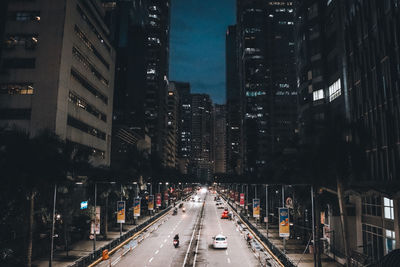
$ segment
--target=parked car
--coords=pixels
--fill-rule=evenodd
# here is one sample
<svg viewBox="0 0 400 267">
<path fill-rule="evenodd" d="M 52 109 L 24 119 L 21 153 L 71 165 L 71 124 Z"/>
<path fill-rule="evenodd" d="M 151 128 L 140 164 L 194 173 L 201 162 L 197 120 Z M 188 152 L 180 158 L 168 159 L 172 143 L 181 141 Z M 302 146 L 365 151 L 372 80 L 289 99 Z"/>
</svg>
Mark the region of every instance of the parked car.
<svg viewBox="0 0 400 267">
<path fill-rule="evenodd" d="M 212 238 L 214 239 L 213 242 L 213 247 L 216 248 L 223 248 L 227 249 L 228 248 L 227 237 L 223 235 L 218 235 Z"/>
</svg>

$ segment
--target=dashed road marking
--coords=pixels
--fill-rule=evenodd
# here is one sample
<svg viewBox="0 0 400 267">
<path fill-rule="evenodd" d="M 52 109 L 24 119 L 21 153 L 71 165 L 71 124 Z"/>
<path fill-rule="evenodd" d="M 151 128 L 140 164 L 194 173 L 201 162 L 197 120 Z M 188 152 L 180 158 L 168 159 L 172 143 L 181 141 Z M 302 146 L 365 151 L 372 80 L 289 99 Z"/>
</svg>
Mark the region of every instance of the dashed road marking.
<svg viewBox="0 0 400 267">
<path fill-rule="evenodd" d="M 160 247 L 161 249 L 163 246 L 163 244 L 161 244 Z"/>
<path fill-rule="evenodd" d="M 159 253 L 159 250 L 158 250 L 154 253 L 157 254 Z"/>
<path fill-rule="evenodd" d="M 227 258 L 228 263 L 230 264 L 231 262 L 230 258 Z"/>
<path fill-rule="evenodd" d="M 153 259 L 153 256 L 149 261 L 150 263 Z"/>
<path fill-rule="evenodd" d="M 228 251 L 226 249 L 225 254 L 228 255 Z"/>
<path fill-rule="evenodd" d="M 164 241 L 164 244 L 167 240 L 166 238 Z"/>
</svg>

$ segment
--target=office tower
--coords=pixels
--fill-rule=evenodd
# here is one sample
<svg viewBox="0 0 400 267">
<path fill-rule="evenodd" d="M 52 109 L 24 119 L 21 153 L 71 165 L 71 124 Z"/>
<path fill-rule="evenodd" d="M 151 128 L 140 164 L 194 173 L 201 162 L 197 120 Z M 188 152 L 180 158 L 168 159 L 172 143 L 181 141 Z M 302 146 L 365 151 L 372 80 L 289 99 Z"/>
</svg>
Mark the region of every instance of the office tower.
<svg viewBox="0 0 400 267">
<path fill-rule="evenodd" d="M 169 87 L 167 101 L 167 134 L 164 140 L 165 144 L 164 145 L 164 154 L 163 158 L 165 161 L 164 165 L 169 168 L 173 168 L 174 169 L 178 167 L 178 130 L 179 108 L 179 95 L 176 86 L 174 82 L 170 82 Z"/>
<path fill-rule="evenodd" d="M 49 129 L 71 144 L 88 150 L 93 156 L 93 164 L 110 165 L 111 124 L 112 114 L 115 52 L 109 40 L 109 30 L 103 21 L 104 11 L 97 1 L 69 0 L 42 0 L 40 1 L 10 1 L 7 10 L 7 19 L 5 27 L 5 48 L 2 53 L 0 83 L 0 124 L 11 127 L 15 126 L 25 129 L 35 136 L 41 129 Z"/>
<path fill-rule="evenodd" d="M 243 104 L 244 104 L 242 91 L 239 82 L 239 76 L 238 63 L 239 59 L 238 54 L 237 29 L 236 25 L 232 26 L 229 26 L 226 35 L 226 102 L 227 100 L 226 109 L 226 156 L 226 172 L 232 174 L 242 174 L 243 168 L 243 110 Z"/>
<path fill-rule="evenodd" d="M 213 171 L 212 158 L 212 103 L 209 95 L 203 94 L 192 94 L 191 99 L 192 124 L 191 129 L 191 160 L 190 158 L 191 173 L 199 182 L 211 181 Z"/>
<path fill-rule="evenodd" d="M 178 120 L 178 164 L 180 172 L 184 174 L 188 174 L 188 169 L 189 161 L 191 157 L 191 138 L 192 124 L 191 93 L 190 84 L 185 82 L 173 82 L 178 92 L 179 97 Z"/>
<path fill-rule="evenodd" d="M 245 173 L 259 173 L 265 165 L 273 159 L 275 154 L 280 153 L 288 146 L 294 133 L 297 107 L 295 80 L 294 42 L 293 38 L 294 22 L 293 1 L 289 0 L 281 1 L 270 1 L 245 0 L 238 1 L 237 12 L 237 36 L 239 44 L 239 71 L 240 85 L 243 91 L 244 101 L 244 137 Z"/>
<path fill-rule="evenodd" d="M 213 149 L 214 157 L 213 155 L 214 165 L 214 173 L 226 173 L 226 128 L 227 130 L 226 123 L 226 105 L 221 105 L 215 104 L 213 112 L 213 121 L 214 125 L 213 128 L 214 132 L 213 137 Z"/>
</svg>

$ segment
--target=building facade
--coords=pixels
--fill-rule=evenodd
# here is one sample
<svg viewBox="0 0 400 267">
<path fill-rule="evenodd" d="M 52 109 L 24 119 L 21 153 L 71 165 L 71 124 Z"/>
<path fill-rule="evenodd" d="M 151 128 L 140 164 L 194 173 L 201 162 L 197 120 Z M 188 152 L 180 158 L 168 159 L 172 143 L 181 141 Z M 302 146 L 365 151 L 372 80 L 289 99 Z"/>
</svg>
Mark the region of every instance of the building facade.
<svg viewBox="0 0 400 267">
<path fill-rule="evenodd" d="M 178 161 L 179 171 L 184 174 L 188 174 L 188 169 L 189 163 L 191 156 L 191 149 L 192 117 L 192 101 L 190 85 L 189 83 L 181 82 L 173 82 L 177 90 L 179 96 L 178 121 Z"/>
<path fill-rule="evenodd" d="M 212 103 L 209 95 L 203 94 L 192 94 L 191 99 L 191 146 L 190 171 L 192 177 L 201 182 L 211 181 L 213 170 L 213 165 L 212 137 L 213 133 L 212 128 Z"/>
<path fill-rule="evenodd" d="M 243 103 L 244 105 L 242 90 L 239 81 L 239 72 L 238 67 L 239 61 L 237 31 L 236 25 L 228 27 L 226 35 L 226 112 L 226 119 L 227 123 L 226 128 L 226 171 L 230 174 L 237 174 L 239 175 L 243 173 L 243 115 Z"/>
<path fill-rule="evenodd" d="M 213 122 L 214 126 L 213 127 L 214 132 L 213 137 L 213 147 L 214 157 L 213 155 L 214 163 L 214 173 L 226 173 L 226 131 L 227 127 L 226 120 L 226 105 L 221 105 L 215 104 L 213 111 Z"/>
<path fill-rule="evenodd" d="M 109 40 L 109 31 L 103 20 L 104 12 L 98 1 L 84 1 L 80 0 L 66 1 L 61 0 L 55 1 L 42 0 L 29 2 L 9 2 L 4 34 L 5 38 L 1 61 L 0 90 L 0 124 L 25 129 L 34 135 L 44 129 L 49 129 L 68 142 L 92 152 L 94 165 L 110 165 L 111 130 L 113 95 L 115 52 Z"/>
<path fill-rule="evenodd" d="M 247 1 L 238 1 L 237 10 L 237 32 L 239 56 L 240 60 L 238 66 L 240 82 L 239 83 L 243 91 L 244 105 L 244 152 L 245 172 L 249 174 L 259 174 L 265 165 L 273 159 L 275 153 L 279 153 L 289 145 L 294 134 L 297 108 L 297 94 L 295 82 L 294 11 L 293 1 L 289 0 L 281 1 L 263 1 L 249 0 Z"/>
</svg>

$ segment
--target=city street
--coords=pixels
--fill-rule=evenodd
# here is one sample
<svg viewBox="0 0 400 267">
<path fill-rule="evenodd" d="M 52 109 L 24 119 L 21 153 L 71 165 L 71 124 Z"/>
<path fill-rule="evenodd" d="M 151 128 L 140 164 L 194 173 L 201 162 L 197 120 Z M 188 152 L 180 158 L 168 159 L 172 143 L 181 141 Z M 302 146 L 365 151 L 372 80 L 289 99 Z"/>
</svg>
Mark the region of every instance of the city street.
<svg viewBox="0 0 400 267">
<path fill-rule="evenodd" d="M 185 202 L 186 211 L 184 214 L 180 208 L 176 216 L 170 214 L 167 221 L 145 239 L 134 249 L 119 259 L 120 253 L 115 253 L 111 259 L 112 266 L 183 266 L 187 252 L 191 257 L 197 248 L 198 251 L 195 263 L 196 266 L 258 266 L 258 262 L 250 249 L 232 221 L 220 219 L 223 209 L 217 209 L 212 194 L 200 194 L 201 200 L 206 197 L 202 225 L 200 232 L 200 242 L 197 247 L 196 241 L 198 232 L 193 233 L 203 202 Z M 213 237 L 218 234 L 222 234 L 228 237 L 228 249 L 215 249 L 212 247 Z M 179 234 L 180 238 L 180 244 L 178 248 L 173 248 L 172 241 L 175 234 Z M 186 266 L 194 266 L 194 262 L 187 257 Z M 191 250 L 187 249 L 193 236 Z M 109 261 L 99 265 L 108 267 Z"/>
</svg>

